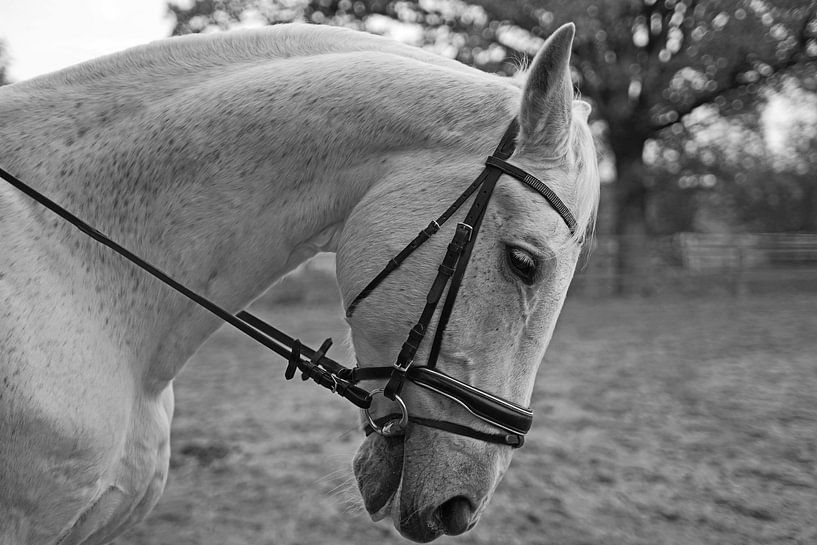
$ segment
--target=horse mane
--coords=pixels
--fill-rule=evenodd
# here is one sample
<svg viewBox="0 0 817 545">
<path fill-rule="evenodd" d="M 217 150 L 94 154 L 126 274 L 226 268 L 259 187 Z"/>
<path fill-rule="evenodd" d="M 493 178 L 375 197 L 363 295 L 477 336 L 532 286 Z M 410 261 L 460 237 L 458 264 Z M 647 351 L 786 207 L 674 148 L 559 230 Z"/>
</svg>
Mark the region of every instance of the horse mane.
<svg viewBox="0 0 817 545">
<path fill-rule="evenodd" d="M 115 74 L 148 71 L 165 74 L 169 68 L 180 67 L 193 71 L 222 66 L 325 54 L 364 51 L 392 54 L 459 71 L 482 73 L 457 61 L 440 56 L 418 48 L 379 36 L 338 27 L 300 23 L 288 23 L 221 33 L 193 34 L 159 40 L 87 61 L 20 83 L 47 86 L 88 82 Z"/>
<path fill-rule="evenodd" d="M 205 72 L 222 66 L 260 63 L 275 59 L 305 57 L 331 53 L 376 52 L 399 56 L 495 83 L 522 88 L 527 78 L 527 71 L 523 65 L 515 77 L 509 78 L 498 77 L 424 50 L 379 36 L 337 27 L 299 23 L 289 23 L 222 33 L 196 34 L 159 40 L 85 62 L 17 84 L 12 87 L 50 88 L 87 83 L 117 75 L 127 79 L 129 74 L 156 74 L 157 78 L 170 78 L 182 68 L 184 72 Z M 564 161 L 575 166 L 577 177 L 575 195 L 577 227 L 574 242 L 583 239 L 586 233 L 591 232 L 595 221 L 599 196 L 598 173 L 592 135 L 582 114 L 575 113 Z"/>
</svg>

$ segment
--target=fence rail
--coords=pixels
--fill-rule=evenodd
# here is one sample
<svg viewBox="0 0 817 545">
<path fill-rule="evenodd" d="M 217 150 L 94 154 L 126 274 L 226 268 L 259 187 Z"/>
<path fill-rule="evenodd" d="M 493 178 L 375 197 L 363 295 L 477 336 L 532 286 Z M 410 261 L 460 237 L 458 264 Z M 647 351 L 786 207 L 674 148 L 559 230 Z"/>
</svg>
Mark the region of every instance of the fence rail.
<svg viewBox="0 0 817 545">
<path fill-rule="evenodd" d="M 695 296 L 722 293 L 739 296 L 743 294 L 802 291 L 817 292 L 817 234 L 745 234 L 721 235 L 690 233 L 679 233 L 675 235 L 642 239 L 643 253 L 639 268 L 623 278 L 616 264 L 619 247 L 625 240 L 617 237 L 601 236 L 595 238 L 581 259 L 571 287 L 571 295 L 598 297 L 616 295 L 623 280 L 640 288 L 635 290 L 636 294 L 661 296 L 668 295 Z M 288 297 L 300 300 L 303 294 L 297 287 L 303 284 L 304 292 L 315 293 L 315 284 L 310 277 L 323 286 L 334 274 L 334 254 L 319 254 L 287 278 L 279 291 Z"/>
<path fill-rule="evenodd" d="M 738 295 L 755 292 L 788 291 L 817 291 L 817 234 L 802 234 L 758 233 L 725 235 L 719 234 L 680 233 L 670 236 L 641 239 L 639 244 L 645 254 L 637 270 L 628 272 L 627 285 L 643 286 L 641 293 L 647 295 L 671 293 L 686 295 L 726 292 Z M 583 257 L 572 286 L 574 292 L 589 295 L 611 295 L 618 292 L 623 283 L 617 264 L 619 247 L 625 240 L 621 238 L 601 236 L 595 240 L 587 256 Z"/>
</svg>

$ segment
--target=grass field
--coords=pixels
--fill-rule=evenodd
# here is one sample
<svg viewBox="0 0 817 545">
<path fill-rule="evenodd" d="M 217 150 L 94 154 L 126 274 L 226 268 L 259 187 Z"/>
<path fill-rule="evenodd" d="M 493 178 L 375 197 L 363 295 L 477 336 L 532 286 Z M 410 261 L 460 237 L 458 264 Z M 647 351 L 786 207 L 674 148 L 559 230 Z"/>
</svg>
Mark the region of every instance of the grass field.
<svg viewBox="0 0 817 545">
<path fill-rule="evenodd" d="M 664 301 L 659 299 L 598 301 L 569 298 L 538 380 L 534 398 L 535 420 L 525 448 L 518 451 L 485 516 L 474 531 L 458 538 L 442 538 L 438 543 L 606 545 L 713 544 L 817 544 L 817 294 Z M 386 520 L 374 525 L 358 504 L 349 462 L 361 436 L 353 406 L 310 383 L 283 381 L 283 361 L 225 327 L 208 342 L 176 381 L 176 414 L 173 429 L 171 470 L 167 490 L 151 517 L 117 541 L 121 544 L 406 544 Z M 254 310 L 315 346 L 328 334 L 338 342 L 347 336 L 337 302 L 291 304 L 286 284 L 257 303 Z M 346 362 L 342 347 L 329 353 Z"/>
</svg>

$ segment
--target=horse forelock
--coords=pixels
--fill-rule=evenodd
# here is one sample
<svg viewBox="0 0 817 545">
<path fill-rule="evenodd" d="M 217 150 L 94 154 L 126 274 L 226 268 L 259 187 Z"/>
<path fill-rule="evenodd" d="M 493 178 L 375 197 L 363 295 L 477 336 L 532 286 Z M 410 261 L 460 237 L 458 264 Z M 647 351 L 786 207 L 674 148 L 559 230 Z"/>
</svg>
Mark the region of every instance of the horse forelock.
<svg viewBox="0 0 817 545">
<path fill-rule="evenodd" d="M 573 119 L 570 136 L 570 152 L 577 173 L 575 194 L 576 198 L 576 207 L 574 211 L 576 217 L 577 225 L 573 238 L 577 242 L 592 234 L 594 230 L 600 195 L 600 185 L 596 151 L 591 131 L 583 115 L 576 112 L 574 107 Z"/>
</svg>

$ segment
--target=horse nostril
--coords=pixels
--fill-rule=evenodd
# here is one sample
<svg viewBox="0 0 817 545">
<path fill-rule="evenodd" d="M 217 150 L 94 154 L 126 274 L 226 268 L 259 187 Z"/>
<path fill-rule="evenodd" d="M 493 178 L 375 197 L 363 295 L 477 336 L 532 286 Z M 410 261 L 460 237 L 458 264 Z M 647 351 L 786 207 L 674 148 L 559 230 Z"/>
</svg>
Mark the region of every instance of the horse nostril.
<svg viewBox="0 0 817 545">
<path fill-rule="evenodd" d="M 451 498 L 439 506 L 436 511 L 436 516 L 448 535 L 458 535 L 463 533 L 470 528 L 472 516 L 474 509 L 469 499 L 464 496 L 456 496 Z"/>
</svg>

